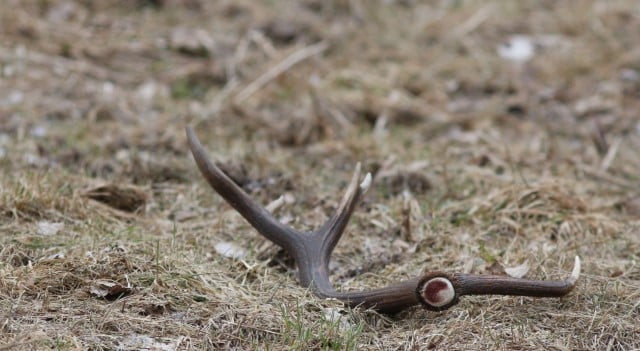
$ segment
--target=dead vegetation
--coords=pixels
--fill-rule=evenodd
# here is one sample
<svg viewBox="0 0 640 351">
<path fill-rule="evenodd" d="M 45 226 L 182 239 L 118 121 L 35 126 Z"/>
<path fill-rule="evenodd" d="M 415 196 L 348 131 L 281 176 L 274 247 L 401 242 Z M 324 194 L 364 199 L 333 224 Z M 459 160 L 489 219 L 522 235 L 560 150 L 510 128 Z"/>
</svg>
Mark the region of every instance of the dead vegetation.
<svg viewBox="0 0 640 351">
<path fill-rule="evenodd" d="M 614 349 L 637 349 L 640 317 L 639 221 L 640 175 L 640 52 L 635 46 L 640 23 L 638 8 L 631 2 L 330 1 L 273 2 L 176 0 L 152 1 L 7 1 L 0 5 L 0 349 Z M 270 207 L 282 222 L 309 231 L 332 214 L 357 162 L 374 174 L 374 182 L 332 257 L 332 280 L 344 290 L 379 286 L 436 268 L 476 273 L 493 273 L 516 269 L 534 279 L 565 277 L 576 254 L 583 258 L 583 278 L 568 298 L 544 300 L 509 297 L 477 297 L 466 299 L 450 311 L 437 313 L 414 309 L 392 318 L 361 310 L 344 310 L 339 302 L 320 300 L 298 287 L 287 256 L 259 236 L 206 186 L 189 155 L 183 131 L 186 124 L 193 125 L 213 156 L 253 198 Z"/>
</svg>

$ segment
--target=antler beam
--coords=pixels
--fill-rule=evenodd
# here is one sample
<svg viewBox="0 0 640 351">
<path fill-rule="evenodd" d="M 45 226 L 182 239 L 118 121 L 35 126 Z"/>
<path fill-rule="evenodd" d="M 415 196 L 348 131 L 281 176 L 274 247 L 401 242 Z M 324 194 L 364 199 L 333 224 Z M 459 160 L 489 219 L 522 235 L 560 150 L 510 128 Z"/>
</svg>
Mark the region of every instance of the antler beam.
<svg viewBox="0 0 640 351">
<path fill-rule="evenodd" d="M 220 195 L 262 235 L 287 251 L 294 259 L 298 268 L 298 278 L 302 286 L 311 288 L 316 295 L 322 298 L 334 298 L 342 301 L 350 307 L 372 308 L 382 313 L 392 314 L 419 304 L 430 310 L 439 311 L 447 309 L 456 304 L 462 295 L 484 295 L 488 294 L 542 297 L 563 297 L 573 289 L 580 274 L 580 259 L 576 255 L 573 271 L 567 279 L 560 281 L 546 281 L 521 279 L 505 276 L 436 272 L 427 273 L 419 277 L 376 289 L 361 291 L 337 292 L 330 281 L 328 267 L 331 254 L 339 240 L 360 198 L 367 190 L 372 182 L 369 172 L 360 183 L 360 163 L 356 167 L 355 172 L 344 196 L 334 215 L 320 228 L 311 232 L 300 232 L 281 223 L 264 208 L 256 203 L 209 159 L 202 145 L 192 129 L 187 126 L 186 131 L 189 145 L 197 165 L 204 177 L 213 189 Z"/>
</svg>

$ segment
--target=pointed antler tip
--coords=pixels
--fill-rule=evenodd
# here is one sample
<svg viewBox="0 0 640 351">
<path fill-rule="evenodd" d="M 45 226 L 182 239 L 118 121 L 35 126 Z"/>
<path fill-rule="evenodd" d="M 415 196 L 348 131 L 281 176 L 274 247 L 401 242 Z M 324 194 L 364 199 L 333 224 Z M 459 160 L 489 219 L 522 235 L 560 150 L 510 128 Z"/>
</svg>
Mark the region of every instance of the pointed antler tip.
<svg viewBox="0 0 640 351">
<path fill-rule="evenodd" d="M 360 184 L 360 189 L 364 192 L 366 192 L 370 186 L 372 182 L 372 178 L 371 173 L 367 173 L 364 178 L 362 182 Z"/>
<path fill-rule="evenodd" d="M 194 131 L 192 127 L 187 125 L 185 128 L 187 139 L 190 148 L 193 152 L 195 146 L 197 149 L 197 147 L 200 143 L 200 142 Z"/>
<path fill-rule="evenodd" d="M 581 262 L 580 258 L 576 254 L 574 263 L 574 267 L 570 276 L 568 279 L 568 282 L 573 285 L 578 279 L 580 275 L 581 271 Z"/>
</svg>

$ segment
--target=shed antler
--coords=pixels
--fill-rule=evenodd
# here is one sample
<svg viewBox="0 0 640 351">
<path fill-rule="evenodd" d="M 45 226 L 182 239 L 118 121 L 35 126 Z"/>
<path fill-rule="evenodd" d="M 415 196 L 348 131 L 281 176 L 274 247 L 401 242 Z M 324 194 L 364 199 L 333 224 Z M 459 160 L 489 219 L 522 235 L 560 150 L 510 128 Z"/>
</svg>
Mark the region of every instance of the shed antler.
<svg viewBox="0 0 640 351">
<path fill-rule="evenodd" d="M 238 186 L 213 163 L 208 158 L 206 152 L 191 128 L 187 126 L 186 131 L 189 145 L 199 169 L 212 188 L 219 194 L 261 234 L 287 251 L 294 259 L 298 267 L 300 284 L 311 289 L 320 298 L 334 298 L 342 301 L 350 307 L 372 308 L 382 313 L 392 314 L 419 304 L 430 310 L 439 311 L 447 309 L 456 304 L 462 295 L 483 295 L 487 294 L 544 297 L 561 297 L 567 294 L 573 289 L 580 274 L 580 259 L 576 256 L 573 271 L 567 279 L 560 281 L 543 281 L 513 278 L 506 276 L 435 272 L 427 273 L 422 276 L 373 290 L 341 292 L 336 291 L 330 281 L 328 266 L 332 251 L 338 242 L 359 199 L 371 184 L 371 175 L 367 174 L 360 183 L 360 164 L 356 166 L 355 172 L 344 196 L 334 215 L 320 229 L 307 233 L 298 231 L 279 222 L 265 209 L 256 203 Z"/>
</svg>

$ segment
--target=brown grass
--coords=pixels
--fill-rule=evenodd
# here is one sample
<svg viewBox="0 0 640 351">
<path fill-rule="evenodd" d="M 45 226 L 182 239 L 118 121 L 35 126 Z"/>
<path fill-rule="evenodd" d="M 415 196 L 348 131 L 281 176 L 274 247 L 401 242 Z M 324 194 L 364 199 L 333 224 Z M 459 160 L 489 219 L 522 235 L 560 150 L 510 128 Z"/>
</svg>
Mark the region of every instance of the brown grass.
<svg viewBox="0 0 640 351">
<path fill-rule="evenodd" d="M 633 1 L 533 2 L 495 1 L 237 1 L 168 0 L 162 1 L 103 1 L 7 0 L 0 3 L 0 349 L 158 349 L 443 349 L 558 349 L 630 350 L 640 348 L 640 141 L 640 52 L 637 48 L 640 14 Z M 193 125 L 209 150 L 264 205 L 285 194 L 286 201 L 275 213 L 296 228 L 313 229 L 332 213 L 357 161 L 376 178 L 332 258 L 332 278 L 342 290 L 374 287 L 431 269 L 487 273 L 528 262 L 531 278 L 556 279 L 566 275 L 576 254 L 583 258 L 583 275 L 576 290 L 565 298 L 471 297 L 448 312 L 436 313 L 415 309 L 390 317 L 363 310 L 344 310 L 339 302 L 320 300 L 298 286 L 288 257 L 261 237 L 205 185 L 186 149 L 183 126 Z M 528 35 L 536 44 L 535 56 L 521 65 L 499 57 L 496 48 L 514 34 Z M 247 250 L 241 259 L 226 258 L 213 248 L 225 241 Z M 329 48 L 289 65 L 287 59 L 323 40 Z M 261 75 L 285 67 L 263 83 Z"/>
</svg>

